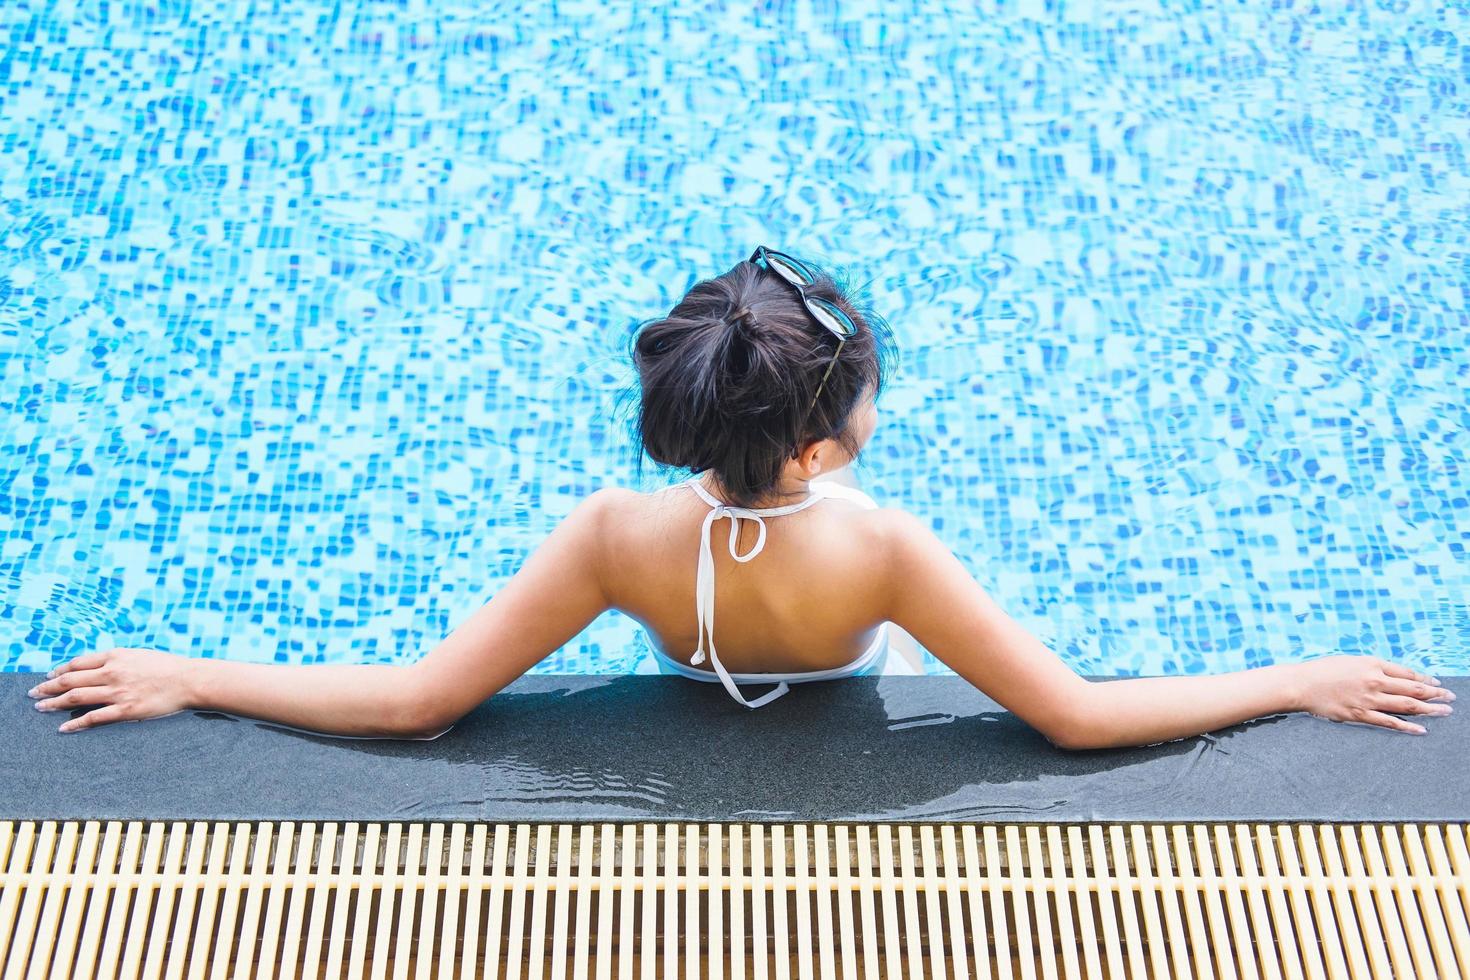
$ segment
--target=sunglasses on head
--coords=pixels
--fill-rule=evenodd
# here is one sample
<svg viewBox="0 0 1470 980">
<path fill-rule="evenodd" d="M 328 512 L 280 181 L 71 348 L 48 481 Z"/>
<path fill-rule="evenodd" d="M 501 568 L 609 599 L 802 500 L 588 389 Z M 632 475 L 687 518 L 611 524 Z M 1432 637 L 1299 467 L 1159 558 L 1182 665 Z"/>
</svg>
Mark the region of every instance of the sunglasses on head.
<svg viewBox="0 0 1470 980">
<path fill-rule="evenodd" d="M 845 341 L 857 333 L 857 327 L 853 320 L 835 304 L 823 298 L 807 294 L 806 288 L 816 282 L 816 276 L 800 261 L 784 253 L 758 246 L 747 261 L 773 272 L 795 288 L 805 307 L 814 320 L 838 337 L 838 343 L 809 407 L 804 416 L 799 432 L 803 431 L 824 386 L 833 369 Z"/>
</svg>

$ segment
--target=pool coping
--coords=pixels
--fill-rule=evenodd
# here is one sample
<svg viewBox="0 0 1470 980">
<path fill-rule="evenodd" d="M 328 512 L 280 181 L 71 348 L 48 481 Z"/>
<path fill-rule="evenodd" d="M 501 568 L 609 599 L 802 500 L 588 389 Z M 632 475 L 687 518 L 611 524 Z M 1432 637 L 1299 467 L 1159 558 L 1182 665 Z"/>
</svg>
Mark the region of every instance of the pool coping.
<svg viewBox="0 0 1470 980">
<path fill-rule="evenodd" d="M 1390 821 L 1460 821 L 1470 816 L 1470 732 L 1463 715 L 1423 719 L 1430 734 L 1416 737 L 1373 726 L 1335 723 L 1300 713 L 1269 716 L 1190 738 L 1127 749 L 1064 751 L 958 677 L 875 676 L 806 684 L 756 712 L 734 703 L 720 687 L 664 676 L 537 675 L 522 677 L 433 740 L 365 739 L 325 735 L 215 712 L 196 711 L 69 734 L 55 731 L 67 712 L 37 713 L 26 693 L 42 674 L 2 673 L 0 699 L 11 713 L 0 761 L 0 819 L 765 822 Z M 1470 676 L 1440 676 L 1456 694 L 1470 692 Z"/>
</svg>

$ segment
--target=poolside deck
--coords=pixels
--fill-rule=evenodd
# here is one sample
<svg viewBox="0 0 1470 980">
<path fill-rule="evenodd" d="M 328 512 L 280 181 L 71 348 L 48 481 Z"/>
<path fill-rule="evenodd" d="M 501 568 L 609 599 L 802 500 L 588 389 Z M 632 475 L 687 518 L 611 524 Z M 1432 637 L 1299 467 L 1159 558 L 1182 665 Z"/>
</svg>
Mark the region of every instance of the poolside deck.
<svg viewBox="0 0 1470 980">
<path fill-rule="evenodd" d="M 719 688 L 666 677 L 524 677 L 438 738 L 424 741 L 338 738 L 200 710 L 66 735 L 54 731 L 66 713 L 35 713 L 26 692 L 39 674 L 0 674 L 0 700 L 11 712 L 0 757 L 0 819 L 113 819 L 593 821 L 898 822 L 1001 820 L 1011 822 L 1140 821 L 1464 821 L 1470 812 L 1470 725 L 1463 714 L 1425 720 L 1430 734 L 1418 736 L 1292 714 L 1259 719 L 1209 734 L 1141 748 L 1065 752 L 958 678 L 884 676 L 805 685 L 756 713 L 738 706 Z M 1447 687 L 1470 695 L 1470 677 L 1446 677 Z"/>
</svg>

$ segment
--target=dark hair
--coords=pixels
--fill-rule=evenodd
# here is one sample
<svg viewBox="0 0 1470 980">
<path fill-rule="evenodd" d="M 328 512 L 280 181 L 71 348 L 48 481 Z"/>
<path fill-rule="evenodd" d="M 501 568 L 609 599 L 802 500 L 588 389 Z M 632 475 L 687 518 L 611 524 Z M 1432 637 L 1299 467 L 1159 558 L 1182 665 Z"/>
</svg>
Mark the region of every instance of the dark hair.
<svg viewBox="0 0 1470 980">
<path fill-rule="evenodd" d="M 724 274 L 696 282 L 666 316 L 641 323 L 629 342 L 641 396 L 632 428 L 640 475 L 644 454 L 659 464 L 700 472 L 712 470 L 729 504 L 749 507 L 776 488 L 784 462 L 810 441 L 832 437 L 854 458 L 861 451 L 847 424 L 859 401 L 870 389 L 876 398 L 890 375 L 894 349 L 889 325 L 867 306 L 853 303 L 851 286 L 807 262 L 817 281 L 806 292 L 832 302 L 850 316 L 859 330 L 846 340 L 813 408 L 811 402 L 839 339 L 811 317 L 795 289 L 775 273 L 744 260 Z M 808 408 L 812 408 L 803 430 L 797 431 Z"/>
</svg>

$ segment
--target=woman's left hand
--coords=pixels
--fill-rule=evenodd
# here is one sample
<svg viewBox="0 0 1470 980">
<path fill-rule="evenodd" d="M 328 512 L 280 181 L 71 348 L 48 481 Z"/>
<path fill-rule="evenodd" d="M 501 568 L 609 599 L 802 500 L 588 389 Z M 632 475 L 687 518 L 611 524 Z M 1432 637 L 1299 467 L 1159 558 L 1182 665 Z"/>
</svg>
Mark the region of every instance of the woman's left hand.
<svg viewBox="0 0 1470 980">
<path fill-rule="evenodd" d="M 69 732 L 118 721 L 136 721 L 173 714 L 188 707 L 186 676 L 192 658 L 146 649 L 115 648 L 85 654 L 59 665 L 29 692 L 39 710 L 55 710 L 87 705 L 105 705 L 64 722 L 58 730 Z"/>
</svg>

